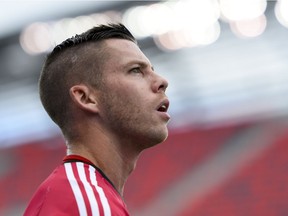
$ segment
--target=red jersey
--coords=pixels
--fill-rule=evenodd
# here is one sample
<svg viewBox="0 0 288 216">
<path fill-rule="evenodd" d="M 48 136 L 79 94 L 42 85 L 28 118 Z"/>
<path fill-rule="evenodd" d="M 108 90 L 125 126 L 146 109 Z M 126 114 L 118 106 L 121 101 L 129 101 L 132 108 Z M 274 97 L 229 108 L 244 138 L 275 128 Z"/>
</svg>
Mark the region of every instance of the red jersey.
<svg viewBox="0 0 288 216">
<path fill-rule="evenodd" d="M 24 214 L 24 216 L 81 216 L 129 216 L 127 208 L 120 195 L 109 180 L 100 169 L 96 167 L 88 160 L 82 157 L 74 155 L 71 155 L 64 158 L 64 163 L 56 168 L 50 176 L 40 185 L 29 204 Z"/>
</svg>

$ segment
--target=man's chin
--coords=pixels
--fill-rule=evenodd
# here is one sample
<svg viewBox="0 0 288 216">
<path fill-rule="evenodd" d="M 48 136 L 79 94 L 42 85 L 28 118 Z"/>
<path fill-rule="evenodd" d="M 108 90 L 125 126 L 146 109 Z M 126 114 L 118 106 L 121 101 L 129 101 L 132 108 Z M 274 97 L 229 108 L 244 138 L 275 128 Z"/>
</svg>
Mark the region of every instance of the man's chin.
<svg viewBox="0 0 288 216">
<path fill-rule="evenodd" d="M 155 146 L 164 142 L 168 137 L 168 130 L 164 131 L 163 131 L 160 133 L 154 134 L 153 139 L 151 136 L 150 143 L 148 140 L 146 147 L 147 148 L 149 148 Z"/>
</svg>

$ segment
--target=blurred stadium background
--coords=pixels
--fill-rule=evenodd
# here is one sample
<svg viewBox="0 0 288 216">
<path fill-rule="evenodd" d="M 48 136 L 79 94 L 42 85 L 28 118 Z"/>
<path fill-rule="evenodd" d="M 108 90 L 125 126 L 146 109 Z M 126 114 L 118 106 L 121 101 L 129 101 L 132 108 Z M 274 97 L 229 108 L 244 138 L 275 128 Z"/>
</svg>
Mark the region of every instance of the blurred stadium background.
<svg viewBox="0 0 288 216">
<path fill-rule="evenodd" d="M 288 1 L 238 0 L 176 0 L 169 1 L 0 1 L 0 8 L 0 215 L 11 216 L 21 215 L 30 198 L 42 180 L 60 163 L 65 153 L 65 145 L 58 129 L 47 116 L 38 99 L 37 82 L 42 63 L 46 55 L 54 45 L 75 34 L 80 33 L 98 23 L 123 22 L 136 35 L 140 45 L 155 66 L 156 70 L 171 82 L 167 92 L 171 102 L 170 111 L 172 118 L 169 127 L 170 135 L 166 142 L 144 152 L 126 185 L 125 192 L 125 199 L 132 215 L 141 216 L 288 216 L 288 210 L 288 71 Z"/>
</svg>

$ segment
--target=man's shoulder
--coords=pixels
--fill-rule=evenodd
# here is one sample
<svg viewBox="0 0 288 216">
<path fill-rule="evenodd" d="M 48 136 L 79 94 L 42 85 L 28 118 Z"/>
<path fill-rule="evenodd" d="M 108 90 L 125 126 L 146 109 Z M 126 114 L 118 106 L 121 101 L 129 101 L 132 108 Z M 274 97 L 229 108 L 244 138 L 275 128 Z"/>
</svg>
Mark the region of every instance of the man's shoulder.
<svg viewBox="0 0 288 216">
<path fill-rule="evenodd" d="M 43 215 L 49 215 L 57 213 L 59 215 L 77 215 L 81 212 L 90 212 L 97 215 L 99 213 L 104 213 L 108 215 L 112 212 L 122 215 L 128 215 L 126 206 L 121 197 L 110 182 L 102 172 L 98 171 L 96 167 L 80 162 L 67 162 L 57 167 L 39 187 L 32 199 L 24 215 L 24 216 Z"/>
<path fill-rule="evenodd" d="M 65 208 L 65 206 L 70 206 L 71 210 L 73 210 L 72 206 L 76 204 L 74 197 L 73 199 L 73 194 L 70 188 L 69 182 L 67 179 L 64 165 L 60 165 L 46 178 L 38 188 L 32 198 L 26 210 L 24 215 L 37 215 L 41 212 L 40 216 L 44 212 L 58 212 Z M 49 215 L 44 213 L 43 215 Z"/>
</svg>

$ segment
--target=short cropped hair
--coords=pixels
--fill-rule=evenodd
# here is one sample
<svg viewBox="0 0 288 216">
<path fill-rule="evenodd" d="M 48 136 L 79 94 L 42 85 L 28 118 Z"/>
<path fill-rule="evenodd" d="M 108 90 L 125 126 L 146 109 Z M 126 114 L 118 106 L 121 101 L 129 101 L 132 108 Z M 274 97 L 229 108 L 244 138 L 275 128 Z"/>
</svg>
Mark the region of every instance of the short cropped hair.
<svg viewBox="0 0 288 216">
<path fill-rule="evenodd" d="M 137 44 L 136 40 L 127 28 L 121 24 L 108 24 L 95 27 L 81 34 L 68 39 L 56 46 L 50 54 L 48 54 L 40 75 L 39 84 L 39 88 L 40 98 L 44 108 L 53 121 L 58 125 L 64 134 L 72 117 L 70 113 L 71 111 L 70 107 L 71 101 L 69 94 L 69 89 L 73 86 L 81 83 L 89 85 L 96 88 L 101 84 L 101 66 L 103 61 L 105 61 L 105 53 L 101 41 L 108 39 L 122 39 L 129 40 Z"/>
</svg>

